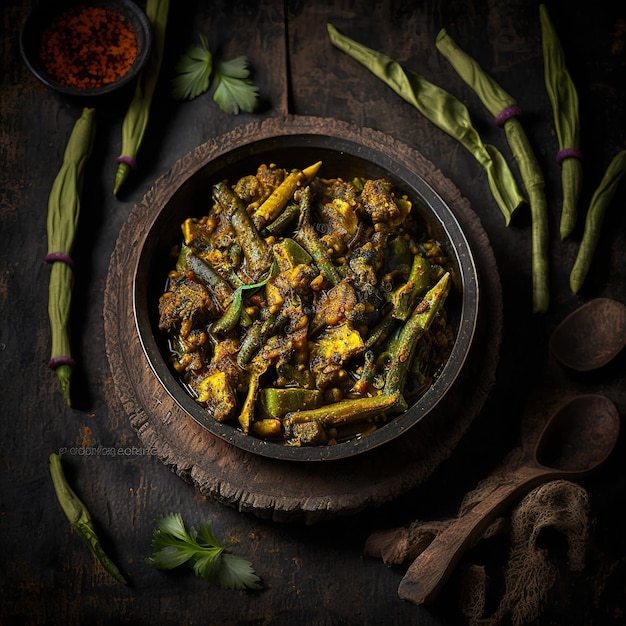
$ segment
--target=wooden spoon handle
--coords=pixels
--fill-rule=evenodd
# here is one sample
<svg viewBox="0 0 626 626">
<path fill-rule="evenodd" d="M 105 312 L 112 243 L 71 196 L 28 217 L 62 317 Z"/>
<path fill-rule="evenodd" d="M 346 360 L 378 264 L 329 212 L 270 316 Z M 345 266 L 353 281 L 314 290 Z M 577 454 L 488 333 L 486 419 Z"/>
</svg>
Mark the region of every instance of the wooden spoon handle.
<svg viewBox="0 0 626 626">
<path fill-rule="evenodd" d="M 433 601 L 440 589 L 447 580 L 465 551 L 478 541 L 491 522 L 503 508 L 533 486 L 550 479 L 555 473 L 544 468 L 522 467 L 515 472 L 507 476 L 507 482 L 496 489 L 472 509 L 456 520 L 435 538 L 429 546 L 414 561 L 407 571 L 398 588 L 398 595 L 403 599 L 418 605 L 429 604 Z"/>
</svg>

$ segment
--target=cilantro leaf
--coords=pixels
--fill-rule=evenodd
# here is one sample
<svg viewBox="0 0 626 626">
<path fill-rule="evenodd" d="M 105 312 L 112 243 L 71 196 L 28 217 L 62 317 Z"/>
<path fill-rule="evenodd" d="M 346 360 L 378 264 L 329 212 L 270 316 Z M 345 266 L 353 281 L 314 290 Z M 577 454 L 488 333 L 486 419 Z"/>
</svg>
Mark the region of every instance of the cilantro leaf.
<svg viewBox="0 0 626 626">
<path fill-rule="evenodd" d="M 180 58 L 175 68 L 178 75 L 172 80 L 172 89 L 173 97 L 178 100 L 188 99 L 192 99 L 205 92 L 209 88 L 211 75 L 213 68 L 213 61 L 206 36 L 199 33 L 200 45 L 190 45 Z"/>
<path fill-rule="evenodd" d="M 242 111 L 251 113 L 256 107 L 258 100 L 258 89 L 249 78 L 250 73 L 247 67 L 247 59 L 244 55 L 226 62 L 218 61 L 215 68 L 215 77 L 216 87 L 213 98 L 223 112 L 237 114 Z"/>
<path fill-rule="evenodd" d="M 205 522 L 198 532 L 192 527 L 188 532 L 180 514 L 171 514 L 157 519 L 157 528 L 154 532 L 152 543 L 152 554 L 145 562 L 158 569 L 171 569 L 187 563 L 197 575 L 224 589 L 257 589 L 261 587 L 261 579 L 255 574 L 251 564 L 244 558 L 226 552 L 227 547 L 220 544 L 213 533 L 211 521 Z"/>
</svg>

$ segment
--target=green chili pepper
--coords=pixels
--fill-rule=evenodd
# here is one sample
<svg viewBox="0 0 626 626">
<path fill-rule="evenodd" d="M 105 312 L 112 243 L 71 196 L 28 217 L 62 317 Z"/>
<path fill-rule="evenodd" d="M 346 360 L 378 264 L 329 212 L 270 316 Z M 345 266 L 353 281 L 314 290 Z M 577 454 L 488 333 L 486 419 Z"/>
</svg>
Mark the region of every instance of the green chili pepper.
<svg viewBox="0 0 626 626">
<path fill-rule="evenodd" d="M 586 218 L 583 235 L 578 253 L 570 275 L 570 286 L 573 293 L 577 293 L 582 286 L 591 265 L 592 259 L 599 240 L 601 230 L 607 209 L 616 191 L 621 178 L 626 172 L 626 150 L 622 150 L 614 157 L 607 169 L 600 184 L 592 197 Z"/>
<path fill-rule="evenodd" d="M 561 161 L 562 173 L 561 171 L 563 202 L 560 229 L 561 238 L 564 239 L 572 233 L 577 219 L 577 207 L 582 185 L 582 164 L 579 151 L 580 145 L 579 110 L 578 94 L 565 63 L 564 53 L 545 4 L 541 4 L 539 8 L 541 26 L 545 81 L 547 91 L 552 105 L 556 132 L 559 144 L 559 154 L 568 155 Z"/>
<path fill-rule="evenodd" d="M 407 374 L 411 365 L 416 346 L 419 340 L 429 328 L 443 305 L 450 290 L 450 274 L 446 273 L 426 294 L 423 299 L 415 308 L 412 314 L 402 328 L 397 340 L 394 344 L 394 352 L 392 353 L 383 393 L 387 395 L 399 394 L 399 400 L 396 406 L 401 410 L 406 410 L 407 404 L 402 396 Z"/>
<path fill-rule="evenodd" d="M 94 528 L 90 513 L 84 504 L 70 487 L 65 477 L 61 462 L 61 458 L 58 454 L 52 453 L 49 458 L 49 467 L 56 495 L 61 506 L 70 523 L 71 527 L 87 545 L 94 556 L 102 565 L 109 574 L 119 582 L 126 585 L 126 580 L 115 565 L 104 551 Z"/>
<path fill-rule="evenodd" d="M 493 146 L 483 143 L 477 131 L 472 125 L 468 110 L 463 103 L 449 93 L 426 80 L 418 74 L 405 69 L 397 62 L 383 53 L 374 51 L 342 34 L 331 24 L 327 24 L 328 33 L 333 44 L 363 65 L 389 86 L 399 95 L 412 105 L 430 121 L 462 144 L 477 160 L 485 169 L 492 194 L 500 208 L 507 224 L 515 211 L 525 200 L 519 190 L 515 179 L 506 161 L 500 152 Z"/>
<path fill-rule="evenodd" d="M 51 340 L 51 355 L 49 366 L 55 369 L 63 395 L 68 405 L 71 405 L 70 386 L 72 367 L 69 326 L 73 283 L 72 262 L 70 256 L 73 246 L 80 213 L 80 198 L 83 187 L 85 166 L 91 154 L 95 137 L 95 108 L 84 108 L 71 133 L 66 146 L 62 165 L 51 187 L 48 203 L 47 225 L 48 252 L 46 260 L 53 262 L 50 272 L 48 310 L 50 320 Z"/>
<path fill-rule="evenodd" d="M 543 312 L 547 310 L 549 302 L 548 271 L 548 216 L 544 177 L 541 168 L 526 134 L 517 116 L 517 102 L 492 77 L 487 74 L 477 62 L 462 50 L 458 46 L 443 28 L 438 34 L 436 40 L 436 47 L 445 56 L 459 75 L 476 93 L 484 105 L 497 121 L 504 114 L 511 112 L 502 123 L 509 145 L 518 165 L 529 199 L 532 223 L 533 308 L 535 312 Z"/>
<path fill-rule="evenodd" d="M 147 0 L 145 10 L 152 29 L 153 39 L 153 45 L 147 65 L 142 71 L 137 82 L 134 95 L 122 124 L 122 137 L 121 154 L 117 160 L 118 166 L 116 172 L 113 194 L 117 196 L 119 190 L 128 177 L 132 168 L 136 166 L 136 158 L 144 137 L 148 122 L 151 104 L 160 72 L 165 44 L 165 33 L 168 19 L 169 7 L 169 0 Z"/>
</svg>

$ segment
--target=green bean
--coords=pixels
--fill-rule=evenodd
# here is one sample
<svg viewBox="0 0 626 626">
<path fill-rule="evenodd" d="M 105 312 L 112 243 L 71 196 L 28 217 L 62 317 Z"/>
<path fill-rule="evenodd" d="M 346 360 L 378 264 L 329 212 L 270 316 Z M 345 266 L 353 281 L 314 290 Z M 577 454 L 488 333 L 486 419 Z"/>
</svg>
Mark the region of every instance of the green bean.
<svg viewBox="0 0 626 626">
<path fill-rule="evenodd" d="M 398 321 L 393 315 L 393 311 L 389 311 L 372 330 L 368 335 L 365 341 L 365 346 L 369 349 L 377 347 L 385 341 L 396 328 Z"/>
<path fill-rule="evenodd" d="M 284 419 L 285 428 L 287 429 L 294 425 L 311 422 L 318 422 L 326 427 L 333 427 L 365 420 L 378 415 L 383 411 L 392 409 L 398 401 L 399 394 L 383 394 L 376 396 L 344 400 L 314 409 L 304 410 L 287 413 Z"/>
<path fill-rule="evenodd" d="M 186 262 L 188 266 L 192 271 L 210 290 L 218 299 L 223 306 L 233 295 L 233 290 L 229 283 L 219 275 L 215 269 L 206 261 L 189 250 L 186 254 Z"/>
<path fill-rule="evenodd" d="M 49 456 L 49 468 L 57 498 L 72 528 L 87 545 L 94 556 L 114 579 L 123 584 L 127 584 L 126 580 L 113 562 L 107 555 L 102 547 L 96 532 L 89 512 L 87 508 L 70 487 L 64 474 L 61 462 L 61 458 L 58 454 L 54 453 Z"/>
<path fill-rule="evenodd" d="M 267 243 L 261 236 L 251 219 L 243 202 L 225 183 L 221 182 L 213 185 L 213 197 L 230 220 L 237 234 L 238 241 L 242 247 L 248 271 L 253 280 L 257 279 L 264 272 L 269 268 L 271 261 L 271 250 Z"/>
<path fill-rule="evenodd" d="M 570 275 L 570 286 L 573 293 L 577 293 L 582 286 L 589 270 L 594 253 L 597 247 L 606 212 L 615 193 L 621 177 L 626 173 L 626 150 L 622 150 L 614 157 L 607 169 L 600 184 L 594 193 L 587 213 L 583 235 L 577 256 Z"/>
<path fill-rule="evenodd" d="M 560 152 L 571 151 L 578 152 L 580 145 L 579 99 L 575 85 L 567 68 L 564 51 L 546 5 L 540 3 L 539 10 L 542 48 L 544 64 L 544 76 L 546 88 L 553 110 L 554 123 Z M 582 185 L 582 164 L 579 158 L 567 157 L 561 163 L 562 170 L 561 174 L 563 199 L 560 227 L 561 240 L 567 238 L 572 232 L 577 219 L 577 207 Z"/>
<path fill-rule="evenodd" d="M 268 235 L 276 235 L 281 233 L 289 227 L 292 223 L 296 221 L 299 215 L 300 211 L 299 205 L 294 203 L 295 204 L 289 204 L 273 221 L 266 226 L 263 232 L 267 232 Z"/>
<path fill-rule="evenodd" d="M 479 63 L 460 48 L 445 29 L 441 29 L 436 38 L 436 47 L 448 60 L 459 75 L 476 93 L 484 105 L 497 121 L 503 113 L 511 112 L 504 121 L 498 124 L 503 126 L 509 145 L 520 170 L 521 177 L 529 197 L 532 225 L 533 308 L 535 312 L 547 310 L 549 301 L 548 276 L 548 222 L 547 203 L 544 190 L 545 185 L 542 170 L 522 125 L 518 119 L 517 104 L 516 100 L 502 88 L 496 80 L 483 70 Z"/>
</svg>

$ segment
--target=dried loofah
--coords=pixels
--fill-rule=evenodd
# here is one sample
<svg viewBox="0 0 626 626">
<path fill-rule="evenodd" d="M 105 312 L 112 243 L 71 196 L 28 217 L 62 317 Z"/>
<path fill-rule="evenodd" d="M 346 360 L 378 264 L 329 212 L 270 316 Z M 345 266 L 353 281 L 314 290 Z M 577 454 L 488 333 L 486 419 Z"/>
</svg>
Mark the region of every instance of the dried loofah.
<svg viewBox="0 0 626 626">
<path fill-rule="evenodd" d="M 546 596 L 558 579 L 558 567 L 550 560 L 548 550 L 539 546 L 540 533 L 548 528 L 562 534 L 566 540 L 568 548 L 567 559 L 569 568 L 573 571 L 580 571 L 584 568 L 586 547 L 589 533 L 589 505 L 587 492 L 580 486 L 564 480 L 547 483 L 535 489 L 523 499 L 511 516 L 511 548 L 505 578 L 505 592 L 495 613 L 490 619 L 471 620 L 472 624 L 483 626 L 498 624 L 507 614 L 515 626 L 527 623 L 538 618 L 541 613 Z"/>
<path fill-rule="evenodd" d="M 567 557 L 568 565 L 572 571 L 580 571 L 584 566 L 589 530 L 589 505 L 587 492 L 578 485 L 562 479 L 539 486 L 524 497 L 509 518 L 498 518 L 485 532 L 482 539 L 509 532 L 511 547 L 504 580 L 504 592 L 492 616 L 485 616 L 490 581 L 485 566 L 471 565 L 463 569 L 460 579 L 460 603 L 462 611 L 472 626 L 496 626 L 507 616 L 514 626 L 530 622 L 540 615 L 548 592 L 558 579 L 558 568 L 550 559 L 548 551 L 540 546 L 539 537 L 544 530 L 550 529 L 563 535 L 568 545 Z M 408 527 L 374 531 L 366 542 L 364 552 L 367 556 L 381 558 L 386 565 L 397 565 L 414 560 L 454 519 L 437 521 L 415 521 Z M 473 507 L 491 491 L 497 480 L 487 479 L 464 498 L 459 514 Z M 507 464 L 514 464 L 516 459 L 508 459 Z"/>
</svg>

